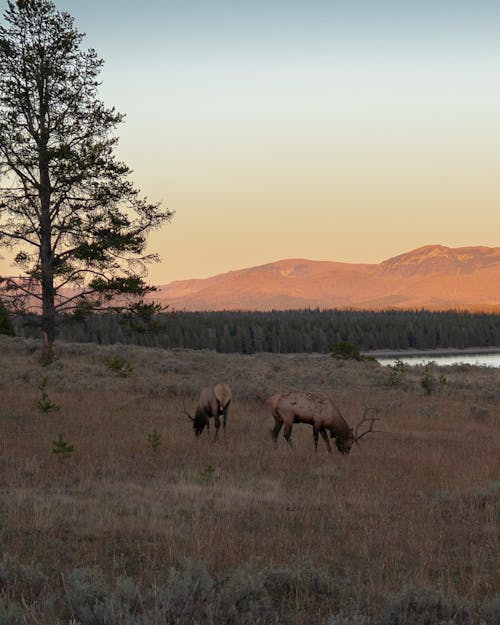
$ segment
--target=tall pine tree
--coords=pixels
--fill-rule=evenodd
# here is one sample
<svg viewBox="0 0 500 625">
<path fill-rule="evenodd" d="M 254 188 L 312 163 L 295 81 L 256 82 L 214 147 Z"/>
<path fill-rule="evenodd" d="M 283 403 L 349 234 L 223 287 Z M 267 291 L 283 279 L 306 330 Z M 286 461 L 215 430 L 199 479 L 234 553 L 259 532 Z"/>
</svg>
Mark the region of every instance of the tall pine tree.
<svg viewBox="0 0 500 625">
<path fill-rule="evenodd" d="M 98 99 L 99 75 L 103 63 L 94 50 L 81 48 L 84 35 L 75 28 L 73 18 L 67 13 L 58 11 L 51 0 L 9 0 L 0 31 L 0 244 L 13 249 L 17 276 L 2 278 L 2 289 L 13 304 L 35 307 L 41 312 L 44 361 L 53 359 L 57 314 L 70 310 L 139 307 L 143 297 L 151 289 L 145 282 L 147 263 L 157 259 L 145 251 L 147 233 L 170 219 L 173 213 L 142 198 L 129 179 L 131 170 L 114 156 L 117 140 L 114 130 L 124 117 L 112 108 L 108 108 Z"/>
</svg>

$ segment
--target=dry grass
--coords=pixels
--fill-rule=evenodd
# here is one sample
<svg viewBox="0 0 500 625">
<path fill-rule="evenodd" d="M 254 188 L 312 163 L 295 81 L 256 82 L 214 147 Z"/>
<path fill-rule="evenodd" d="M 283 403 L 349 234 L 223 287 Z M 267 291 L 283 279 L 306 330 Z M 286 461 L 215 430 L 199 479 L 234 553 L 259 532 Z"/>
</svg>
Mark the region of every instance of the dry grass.
<svg viewBox="0 0 500 625">
<path fill-rule="evenodd" d="M 409 584 L 437 587 L 448 595 L 480 600 L 492 598 L 500 586 L 500 370 L 460 366 L 445 369 L 447 384 L 428 397 L 419 385 L 423 370 L 416 368 L 399 387 L 388 386 L 388 370 L 375 363 L 338 362 L 324 355 L 226 355 L 203 352 L 60 344 L 60 361 L 44 369 L 39 365 L 36 342 L 1 337 L 0 385 L 2 396 L 0 419 L 2 552 L 51 573 L 84 565 L 98 565 L 110 576 L 130 574 L 146 585 L 181 556 L 203 560 L 212 571 L 228 571 L 251 561 L 258 567 L 298 568 L 309 560 L 316 568 L 328 570 L 339 580 L 334 609 L 345 606 L 376 611 L 388 595 Z M 327 453 L 321 442 L 315 455 L 310 427 L 295 425 L 292 450 L 282 440 L 275 451 L 270 440 L 271 419 L 263 399 L 282 388 L 331 391 L 337 396 L 337 404 L 351 424 L 359 418 L 366 403 L 379 409 L 385 434 L 376 434 L 348 457 Z M 192 410 L 200 386 L 221 379 L 230 383 L 234 396 L 226 434 L 216 443 L 205 434 L 196 441 L 190 423 L 182 414 L 183 402 Z M 59 462 L 52 452 L 52 442 L 60 432 L 76 449 L 69 459 Z M 123 357 L 135 370 L 129 377 L 120 377 L 106 365 L 109 357 Z M 50 399 L 61 408 L 45 414 L 36 408 L 43 377 Z M 161 446 L 154 452 L 147 446 L 147 435 L 153 428 L 161 435 Z"/>
</svg>

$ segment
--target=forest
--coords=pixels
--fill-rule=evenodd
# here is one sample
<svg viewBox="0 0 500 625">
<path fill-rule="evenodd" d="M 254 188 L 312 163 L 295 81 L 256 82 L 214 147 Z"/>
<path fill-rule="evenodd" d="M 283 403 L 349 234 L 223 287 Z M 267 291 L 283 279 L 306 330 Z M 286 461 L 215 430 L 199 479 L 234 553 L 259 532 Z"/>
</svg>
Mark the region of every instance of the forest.
<svg viewBox="0 0 500 625">
<path fill-rule="evenodd" d="M 140 319 L 124 314 L 93 314 L 82 317 L 70 316 L 60 317 L 57 327 L 58 339 L 62 341 L 136 345 L 169 349 L 175 348 L 208 349 L 223 353 L 328 353 L 335 343 L 348 342 L 363 351 L 381 350 L 489 347 L 500 346 L 500 315 L 462 312 L 457 311 L 431 312 L 425 310 L 375 311 L 306 309 L 302 310 L 260 312 L 184 312 L 172 311 L 158 314 L 149 319 Z M 38 337 L 40 332 L 36 316 L 19 315 L 12 318 L 15 335 L 27 338 Z"/>
</svg>

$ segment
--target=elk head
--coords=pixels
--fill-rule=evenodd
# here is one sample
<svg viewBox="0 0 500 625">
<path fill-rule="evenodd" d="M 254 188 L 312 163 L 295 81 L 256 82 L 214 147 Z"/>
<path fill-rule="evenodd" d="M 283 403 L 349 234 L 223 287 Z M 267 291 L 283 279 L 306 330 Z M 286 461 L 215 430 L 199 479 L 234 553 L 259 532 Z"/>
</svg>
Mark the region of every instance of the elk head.
<svg viewBox="0 0 500 625">
<path fill-rule="evenodd" d="M 194 417 L 186 411 L 185 402 L 185 398 L 183 398 L 183 409 L 182 413 L 189 418 L 193 425 L 193 427 L 196 436 L 200 436 L 206 424 L 205 420 L 200 418 L 197 410 L 196 416 Z"/>
<path fill-rule="evenodd" d="M 195 417 L 190 416 L 185 410 L 184 413 L 191 420 L 193 424 L 193 428 L 196 436 L 200 436 L 204 429 L 206 425 L 206 421 Z"/>
<path fill-rule="evenodd" d="M 217 438 L 222 416 L 222 422 L 225 430 L 228 408 L 231 398 L 231 391 L 228 385 L 222 381 L 216 384 L 203 387 L 200 391 L 197 405 L 194 417 L 189 414 L 184 406 L 183 413 L 192 421 L 195 434 L 198 437 L 206 427 L 209 432 L 210 428 L 210 419 L 214 419 L 215 425 L 215 438 Z"/>
<path fill-rule="evenodd" d="M 337 435 L 335 442 L 337 448 L 340 453 L 344 455 L 349 455 L 352 446 L 356 441 L 355 435 L 352 428 L 349 428 L 347 434 L 343 436 L 341 435 Z M 330 435 L 333 437 L 333 434 Z"/>
</svg>

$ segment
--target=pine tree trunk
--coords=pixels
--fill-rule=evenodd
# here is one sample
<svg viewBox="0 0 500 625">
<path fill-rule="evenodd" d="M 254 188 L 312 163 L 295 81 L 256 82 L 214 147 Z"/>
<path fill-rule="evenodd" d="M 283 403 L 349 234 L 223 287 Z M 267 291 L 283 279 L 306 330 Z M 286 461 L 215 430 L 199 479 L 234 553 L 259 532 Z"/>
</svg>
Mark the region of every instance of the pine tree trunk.
<svg viewBox="0 0 500 625">
<path fill-rule="evenodd" d="M 43 339 L 42 360 L 46 365 L 55 359 L 55 316 L 54 293 L 54 281 L 52 255 L 50 216 L 48 211 L 42 210 L 40 229 L 41 235 L 40 255 L 41 271 L 42 305 L 42 333 Z"/>
<path fill-rule="evenodd" d="M 44 104 L 44 90 L 40 87 L 40 112 L 41 128 L 39 148 L 39 169 L 40 183 L 39 190 L 40 212 L 40 258 L 42 301 L 42 335 L 43 339 L 42 360 L 45 365 L 55 361 L 55 311 L 52 236 L 52 227 L 50 211 L 51 203 L 51 193 L 48 151 L 48 137 L 45 126 L 46 114 L 46 108 Z"/>
<path fill-rule="evenodd" d="M 41 326 L 43 339 L 42 356 L 42 363 L 49 364 L 55 360 L 55 313 L 54 302 L 53 279 L 51 271 L 44 271 L 42 266 L 42 322 Z"/>
</svg>

